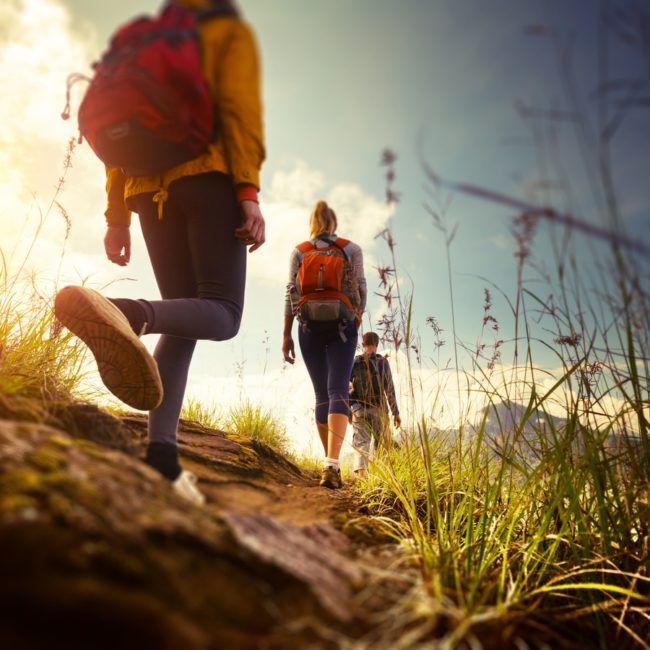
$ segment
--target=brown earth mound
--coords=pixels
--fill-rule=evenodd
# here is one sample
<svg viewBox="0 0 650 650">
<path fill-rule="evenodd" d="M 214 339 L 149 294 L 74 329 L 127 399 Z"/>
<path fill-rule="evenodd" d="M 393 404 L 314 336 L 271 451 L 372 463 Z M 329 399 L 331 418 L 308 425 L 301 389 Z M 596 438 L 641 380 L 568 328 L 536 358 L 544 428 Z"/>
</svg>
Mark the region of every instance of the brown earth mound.
<svg viewBox="0 0 650 650">
<path fill-rule="evenodd" d="M 113 648 L 164 649 L 337 647 L 330 639 L 350 628 L 360 630 L 356 596 L 367 580 L 359 564 L 351 559 L 352 543 L 329 523 L 351 509 L 348 495 L 319 488 L 316 481 L 270 447 L 184 422 L 179 435 L 185 466 L 197 472 L 209 501 L 208 508 L 193 508 L 174 493 L 166 482 L 140 460 L 144 449 L 145 419 L 138 416 L 114 417 L 88 405 L 54 405 L 46 411 L 29 402 L 3 397 L 0 405 L 0 459 L 0 647 L 15 650 L 42 648 L 91 649 Z"/>
<path fill-rule="evenodd" d="M 408 650 L 442 646 L 437 641 L 445 637 L 449 647 L 463 647 L 467 621 L 462 612 L 424 594 L 416 563 L 390 543 L 380 520 L 361 515 L 350 490 L 331 491 L 318 487 L 317 479 L 265 444 L 182 421 L 179 437 L 184 466 L 197 474 L 209 504 L 199 509 L 182 500 L 158 474 L 142 462 L 146 437 L 146 418 L 133 414 L 116 417 L 87 404 L 46 404 L 0 394 L 0 650 L 140 650 L 339 649 Z M 523 612 L 507 621 L 478 621 L 471 632 L 485 650 L 517 649 L 525 638 L 529 647 L 586 647 L 566 640 L 566 629 L 541 631 Z"/>
</svg>

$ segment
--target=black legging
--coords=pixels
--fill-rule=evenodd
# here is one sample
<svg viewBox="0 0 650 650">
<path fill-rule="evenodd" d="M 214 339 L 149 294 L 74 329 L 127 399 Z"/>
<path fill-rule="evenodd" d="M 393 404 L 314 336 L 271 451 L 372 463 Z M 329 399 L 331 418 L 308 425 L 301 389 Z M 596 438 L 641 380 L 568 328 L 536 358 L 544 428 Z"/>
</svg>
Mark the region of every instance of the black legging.
<svg viewBox="0 0 650 650">
<path fill-rule="evenodd" d="M 162 403 L 149 416 L 149 442 L 174 444 L 191 360 L 197 339 L 226 340 L 235 336 L 239 330 L 244 302 L 246 266 L 246 248 L 234 236 L 235 229 L 241 226 L 242 219 L 231 179 L 224 174 L 215 172 L 181 178 L 170 185 L 163 219 L 158 219 L 158 210 L 152 194 L 142 194 L 131 199 L 132 206 L 139 215 L 143 234 L 158 285 L 163 301 L 144 301 L 150 320 L 148 332 L 162 334 L 154 352 L 163 384 L 164 396 Z"/>
</svg>

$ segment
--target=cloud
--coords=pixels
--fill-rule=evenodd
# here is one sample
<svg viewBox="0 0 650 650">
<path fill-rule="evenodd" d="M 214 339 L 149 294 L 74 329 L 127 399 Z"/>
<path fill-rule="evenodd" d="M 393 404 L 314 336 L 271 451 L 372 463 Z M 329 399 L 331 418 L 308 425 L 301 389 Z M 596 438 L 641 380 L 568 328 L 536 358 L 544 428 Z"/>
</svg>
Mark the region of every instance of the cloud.
<svg viewBox="0 0 650 650">
<path fill-rule="evenodd" d="M 65 122 L 59 117 L 64 105 L 66 77 L 73 71 L 88 70 L 93 40 L 72 30 L 70 13 L 63 5 L 52 0 L 8 0 L 0 8 L 0 17 L 3 27 L 0 37 L 0 83 L 4 89 L 0 112 L 0 139 L 5 160 L 11 162 L 14 192 L 16 187 L 32 192 L 38 189 L 50 189 L 59 174 L 67 140 L 76 133 L 73 121 Z M 23 183 L 15 183 L 17 176 L 21 177 Z M 75 99 L 80 96 L 77 88 Z"/>
<path fill-rule="evenodd" d="M 339 183 L 331 188 L 328 194 L 328 202 L 336 211 L 339 221 L 339 228 L 342 233 L 366 249 L 371 249 L 374 245 L 375 237 L 387 227 L 391 213 L 387 205 L 375 197 L 364 192 L 359 185 L 350 183 Z"/>
<path fill-rule="evenodd" d="M 33 144 L 39 144 L 43 141 L 59 141 L 65 138 L 69 129 L 62 121 L 54 119 L 57 115 L 55 106 L 59 105 L 61 111 L 64 87 L 61 83 L 74 68 L 84 65 L 87 61 L 85 46 L 70 30 L 70 13 L 60 4 L 47 0 L 10 0 L 2 5 L 0 13 L 3 29 L 0 45 L 0 78 L 3 88 L 11 88 L 11 93 L 4 93 L 0 111 L 0 137 L 5 145 L 22 146 L 26 154 Z"/>
<path fill-rule="evenodd" d="M 0 34 L 0 85 L 3 89 L 3 99 L 0 105 L 0 162 L 3 171 L 0 183 L 0 227 L 3 251 L 15 249 L 14 266 L 18 265 L 38 230 L 39 236 L 28 264 L 32 269 L 51 271 L 54 260 L 60 257 L 67 226 L 56 205 L 48 212 L 63 165 L 68 141 L 76 136 L 75 120 L 65 122 L 59 117 L 64 105 L 66 77 L 73 71 L 88 70 L 92 51 L 96 50 L 94 35 L 72 30 L 70 11 L 62 4 L 53 0 L 7 0 L 0 7 L 0 19 L 3 28 Z M 96 230 L 96 224 L 104 206 L 94 205 L 103 187 L 103 169 L 87 146 L 78 148 L 74 156 L 65 191 L 57 197 L 64 205 L 72 221 L 72 239 L 68 244 L 69 249 L 77 250 L 64 260 L 64 267 L 72 275 L 81 261 L 74 254 L 83 252 Z M 95 262 L 89 267 L 84 253 L 83 273 L 100 271 Z M 78 106 L 80 87 L 72 96 Z"/>
<path fill-rule="evenodd" d="M 301 160 L 297 160 L 287 169 L 275 170 L 268 189 L 262 196 L 262 207 L 267 225 L 267 244 L 250 258 L 250 276 L 269 284 L 286 283 L 289 254 L 295 246 L 309 237 L 308 223 L 311 211 L 318 199 L 325 199 L 336 212 L 339 223 L 339 233 L 357 243 L 364 249 L 366 270 L 375 265 L 373 251 L 376 245 L 375 236 L 387 226 L 390 216 L 389 208 L 376 197 L 367 193 L 357 184 L 346 182 L 333 182 L 328 180 L 323 173 Z"/>
<path fill-rule="evenodd" d="M 270 204 L 287 204 L 295 206 L 297 209 L 309 211 L 320 197 L 327 185 L 324 174 L 312 168 L 305 161 L 297 160 L 291 164 L 291 168 L 287 170 L 279 170 L 275 172 L 271 180 L 268 191 L 264 193 L 265 200 Z"/>
</svg>

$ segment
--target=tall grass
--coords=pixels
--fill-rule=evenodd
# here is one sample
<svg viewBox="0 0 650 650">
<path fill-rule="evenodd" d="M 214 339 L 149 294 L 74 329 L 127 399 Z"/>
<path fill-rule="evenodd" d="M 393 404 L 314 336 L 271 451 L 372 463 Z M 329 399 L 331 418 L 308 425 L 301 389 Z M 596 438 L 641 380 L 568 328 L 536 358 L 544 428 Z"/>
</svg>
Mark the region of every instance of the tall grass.
<svg viewBox="0 0 650 650">
<path fill-rule="evenodd" d="M 17 394 L 46 401 L 51 400 L 69 400 L 79 389 L 84 373 L 84 351 L 76 339 L 69 334 L 64 335 L 54 318 L 50 305 L 45 301 L 41 302 L 33 294 L 5 293 L 0 304 L 0 394 Z"/>
<path fill-rule="evenodd" d="M 16 251 L 11 255 L 0 249 L 0 394 L 17 394 L 46 401 L 71 399 L 74 394 L 78 394 L 84 374 L 84 350 L 79 341 L 68 333 L 63 332 L 52 311 L 52 299 L 57 285 L 61 265 L 59 264 L 54 282 L 47 295 L 43 294 L 36 281 L 25 272 L 32 257 L 34 248 L 46 222 L 56 207 L 65 222 L 66 231 L 61 250 L 62 261 L 71 226 L 70 219 L 58 199 L 63 190 L 67 173 L 70 168 L 75 142 L 73 138 L 68 144 L 63 166 L 63 172 L 56 185 L 51 200 L 44 210 L 39 210 L 39 219 L 29 239 L 26 250 L 19 259 L 12 259 Z"/>
<path fill-rule="evenodd" d="M 190 397 L 184 401 L 181 414 L 181 418 L 198 423 L 208 428 L 215 429 L 220 429 L 223 425 L 224 419 L 222 410 L 214 404 L 208 404 Z"/>
<path fill-rule="evenodd" d="M 287 433 L 285 425 L 274 415 L 272 411 L 245 399 L 239 403 L 224 410 L 213 404 L 206 404 L 190 398 L 184 404 L 181 417 L 198 422 L 208 427 L 222 430 L 240 436 L 257 440 L 272 447 L 281 453 L 293 458 L 293 452 L 290 439 Z"/>
<path fill-rule="evenodd" d="M 464 613 L 466 620 L 453 634 L 462 636 L 489 619 L 510 623 L 516 618 L 542 614 L 548 621 L 563 617 L 579 619 L 591 631 L 611 640 L 608 623 L 614 621 L 633 638 L 644 629 L 647 635 L 647 616 L 650 611 L 647 535 L 650 510 L 646 484 L 631 472 L 629 458 L 623 453 L 614 456 L 604 443 L 604 432 L 587 429 L 574 418 L 558 430 L 548 418 L 549 426 L 526 437 L 541 450 L 533 460 L 524 458 L 516 445 L 522 429 L 506 432 L 498 444 L 487 437 L 484 420 L 471 438 L 420 429 L 397 449 L 392 449 L 375 460 L 366 480 L 359 484 L 362 496 L 373 515 L 390 519 L 396 539 L 409 539 L 420 563 L 424 582 L 431 596 L 452 600 Z M 580 441 L 581 453 L 576 451 L 576 441 Z"/>
<path fill-rule="evenodd" d="M 452 647 L 488 623 L 505 628 L 519 621 L 555 628 L 561 621 L 573 621 L 567 637 L 577 630 L 588 647 L 650 646 L 650 523 L 649 450 L 643 425 L 649 419 L 649 377 L 633 360 L 647 355 L 637 347 L 637 337 L 646 340 L 649 320 L 635 324 L 647 330 L 631 336 L 625 320 L 606 324 L 609 337 L 617 333 L 621 348 L 603 342 L 603 323 L 576 326 L 574 333 L 554 337 L 563 370 L 549 387 L 548 374 L 535 364 L 534 333 L 525 308 L 521 313 L 526 364 L 507 371 L 504 379 L 495 377 L 494 362 L 478 363 L 479 354 L 472 354 L 472 369 L 459 372 L 469 389 L 465 399 L 486 404 L 478 424 L 460 420 L 454 432 L 436 429 L 436 404 L 424 413 L 417 405 L 426 402 L 408 366 L 410 410 L 421 415 L 411 421 L 399 447 L 378 455 L 358 489 L 369 510 L 388 524 L 397 540 L 408 541 L 420 564 L 423 582 L 431 596 L 453 602 L 461 614 L 446 640 Z M 567 331 L 558 312 L 552 318 L 560 331 Z M 403 313 L 394 326 L 411 321 L 410 313 Z M 406 330 L 397 339 L 409 341 Z M 525 289 L 521 293 L 541 302 Z M 632 300 L 629 309 L 639 309 Z"/>
<path fill-rule="evenodd" d="M 522 210 L 513 223 L 517 282 L 513 297 L 501 292 L 513 323 L 498 323 L 491 313 L 491 295 L 486 287 L 481 339 L 475 345 L 461 341 L 452 322 L 457 395 L 465 401 L 452 432 L 437 429 L 440 394 L 425 394 L 420 381 L 423 373 L 440 373 L 440 366 L 414 367 L 410 356 L 422 357 L 413 316 L 413 295 L 402 301 L 392 228 L 383 233 L 392 265 L 378 269 L 387 312 L 380 322 L 387 342 L 403 352 L 411 417 L 399 445 L 379 455 L 357 488 L 367 507 L 417 559 L 427 593 L 454 608 L 455 625 L 440 633 L 442 647 L 455 647 L 462 642 L 478 648 L 486 626 L 497 628 L 504 645 L 554 638 L 600 648 L 650 647 L 650 372 L 649 368 L 650 318 L 646 248 L 626 235 L 616 195 L 610 158 L 611 120 L 624 118 L 607 114 L 608 98 L 599 94 L 595 126 L 579 105 L 573 80 L 564 78 L 565 100 L 602 224 L 597 227 L 553 205 L 554 200 L 569 203 L 571 175 L 565 171 L 557 141 L 560 128 L 554 121 L 557 110 L 533 107 L 521 112 L 541 153 L 539 188 L 563 187 L 562 196 L 542 190 L 536 200 L 525 201 L 479 186 L 446 182 L 425 163 L 431 217 L 444 239 L 453 320 L 454 282 L 451 249 L 456 228 L 447 225 L 448 192 L 461 192 Z M 534 264 L 536 241 L 547 222 L 554 265 L 545 269 Z M 388 169 L 388 200 L 394 203 L 395 155 L 384 155 L 382 161 Z M 564 54 L 562 76 L 568 75 L 567 54 L 555 31 L 540 28 Z M 431 319 L 438 353 L 443 344 L 437 319 Z M 525 280 L 532 271 L 547 294 Z M 504 366 L 501 358 L 507 349 L 513 352 L 512 361 Z M 495 332 L 492 342 L 483 341 L 487 326 Z M 513 339 L 501 341 L 504 329 L 513 329 Z M 477 422 L 466 417 L 472 409 L 480 414 Z M 611 80 L 601 78 L 601 89 Z"/>
</svg>

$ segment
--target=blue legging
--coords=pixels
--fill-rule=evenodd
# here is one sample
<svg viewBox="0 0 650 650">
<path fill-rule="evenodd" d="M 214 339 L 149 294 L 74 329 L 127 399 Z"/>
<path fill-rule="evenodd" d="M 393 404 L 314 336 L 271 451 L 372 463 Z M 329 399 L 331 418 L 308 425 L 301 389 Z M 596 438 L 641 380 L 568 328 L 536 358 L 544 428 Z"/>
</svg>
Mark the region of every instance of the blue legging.
<svg viewBox="0 0 650 650">
<path fill-rule="evenodd" d="M 358 335 L 355 323 L 349 323 L 343 333 L 348 340 L 344 341 L 336 328 L 318 329 L 315 325 L 309 330 L 299 329 L 299 345 L 315 391 L 315 419 L 318 424 L 327 424 L 328 414 L 341 414 L 349 416 L 350 412 L 349 399 L 349 384 L 354 361 Z"/>
</svg>

